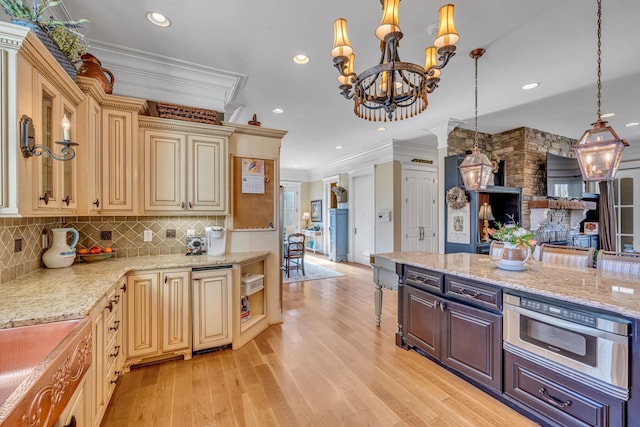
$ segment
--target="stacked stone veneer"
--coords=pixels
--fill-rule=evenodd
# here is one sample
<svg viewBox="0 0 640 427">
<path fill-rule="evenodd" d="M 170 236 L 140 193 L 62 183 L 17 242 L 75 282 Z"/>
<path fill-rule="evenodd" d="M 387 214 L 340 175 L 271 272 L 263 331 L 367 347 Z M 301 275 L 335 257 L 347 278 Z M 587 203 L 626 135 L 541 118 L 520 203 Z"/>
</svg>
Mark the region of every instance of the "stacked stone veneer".
<svg viewBox="0 0 640 427">
<path fill-rule="evenodd" d="M 493 135 L 478 133 L 478 146 L 490 157 L 495 157 L 505 161 L 505 186 L 522 188 L 522 225 L 526 228 L 530 227 L 530 211 L 528 207 L 529 200 L 542 199 L 546 197 L 546 152 L 568 157 L 575 157 L 572 148 L 577 140 L 529 128 L 521 127 Z M 473 148 L 474 142 L 474 131 L 459 128 L 455 128 L 449 135 L 448 144 L 448 155 L 460 154 Z M 567 218 L 569 214 L 560 216 Z"/>
<path fill-rule="evenodd" d="M 50 228 L 73 227 L 79 231 L 78 247 L 89 248 L 94 245 L 113 248 L 117 257 L 125 257 L 185 253 L 187 231 L 193 229 L 197 235 L 204 235 L 204 227 L 216 225 L 224 226 L 226 217 L 222 216 L 166 217 L 153 216 L 90 216 L 85 217 L 62 217 L 0 218 L 0 284 L 12 280 L 41 268 L 41 258 L 43 253 L 42 242 L 43 230 L 47 235 L 50 243 L 52 238 Z M 142 236 L 145 229 L 152 230 L 154 239 L 150 242 L 144 242 Z M 21 252 L 14 252 L 15 239 L 21 239 L 22 248 Z M 101 231 L 111 231 L 111 240 L 101 240 Z M 171 236 L 175 230 L 175 237 L 167 237 L 167 230 Z"/>
</svg>

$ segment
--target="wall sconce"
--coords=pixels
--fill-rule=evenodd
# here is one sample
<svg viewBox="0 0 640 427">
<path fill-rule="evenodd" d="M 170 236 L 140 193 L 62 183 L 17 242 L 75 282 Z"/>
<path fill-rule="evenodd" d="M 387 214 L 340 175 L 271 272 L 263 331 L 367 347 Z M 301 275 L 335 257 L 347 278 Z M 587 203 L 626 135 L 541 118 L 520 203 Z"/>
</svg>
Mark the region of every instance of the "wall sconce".
<svg viewBox="0 0 640 427">
<path fill-rule="evenodd" d="M 308 228 L 309 226 L 309 220 L 311 219 L 310 212 L 304 212 L 302 216 L 302 220 L 305 220 L 305 228 Z"/>
<path fill-rule="evenodd" d="M 19 142 L 20 148 L 24 157 L 28 158 L 32 156 L 41 156 L 43 153 L 56 160 L 65 161 L 73 159 L 76 154 L 72 146 L 77 146 L 78 144 L 69 140 L 69 135 L 70 123 L 65 114 L 62 123 L 64 140 L 54 142 L 63 146 L 62 151 L 62 156 L 56 155 L 46 145 L 35 144 L 35 129 L 33 120 L 24 114 L 20 120 L 20 137 Z"/>
<path fill-rule="evenodd" d="M 495 220 L 492 211 L 491 206 L 484 202 L 480 208 L 478 216 L 479 220 L 484 220 L 482 232 L 482 241 L 486 242 L 489 241 L 488 226 L 489 225 L 488 221 L 492 220 L 491 221 Z"/>
</svg>

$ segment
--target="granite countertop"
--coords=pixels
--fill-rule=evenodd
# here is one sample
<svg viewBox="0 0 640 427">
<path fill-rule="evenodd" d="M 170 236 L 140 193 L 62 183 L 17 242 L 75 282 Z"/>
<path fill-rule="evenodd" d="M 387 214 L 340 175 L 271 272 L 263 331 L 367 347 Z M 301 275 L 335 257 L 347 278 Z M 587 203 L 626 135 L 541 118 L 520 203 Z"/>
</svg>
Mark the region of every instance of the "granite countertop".
<svg viewBox="0 0 640 427">
<path fill-rule="evenodd" d="M 203 255 L 199 256 L 187 256 L 180 254 L 108 259 L 104 261 L 87 263 L 79 262 L 69 267 L 58 269 L 42 269 L 9 282 L 0 284 L 0 329 L 44 323 L 85 317 L 113 284 L 129 272 L 173 268 L 190 268 L 194 267 L 244 263 L 267 256 L 269 251 L 229 253 L 219 257 Z"/>
<path fill-rule="evenodd" d="M 436 254 L 416 251 L 418 252 L 400 252 L 376 254 L 373 256 L 385 258 L 397 263 L 415 266 L 498 285 L 502 287 L 541 295 L 605 310 L 625 316 L 640 319 L 640 277 L 598 270 L 594 268 L 569 267 L 534 261 L 529 261 L 525 271 L 505 271 L 497 268 L 490 256 L 466 253 Z"/>
</svg>

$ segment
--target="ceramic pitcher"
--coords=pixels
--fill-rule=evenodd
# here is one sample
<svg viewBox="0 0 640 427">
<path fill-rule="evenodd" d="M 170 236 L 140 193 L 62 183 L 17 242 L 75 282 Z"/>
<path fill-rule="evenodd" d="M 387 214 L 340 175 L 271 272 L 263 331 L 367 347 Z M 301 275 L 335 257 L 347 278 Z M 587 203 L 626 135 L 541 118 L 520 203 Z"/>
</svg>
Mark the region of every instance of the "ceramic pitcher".
<svg viewBox="0 0 640 427">
<path fill-rule="evenodd" d="M 96 57 L 89 53 L 86 53 L 81 56 L 82 63 L 79 68 L 77 74 L 79 76 L 84 76 L 97 79 L 104 90 L 106 94 L 111 94 L 113 90 L 113 86 L 115 81 L 114 75 L 107 69 L 102 66 L 100 61 Z"/>
<path fill-rule="evenodd" d="M 75 247 L 78 241 L 79 237 L 78 231 L 72 228 L 52 228 L 53 241 L 52 244 L 48 250 L 43 254 L 43 262 L 47 268 L 60 268 L 67 267 L 73 264 L 76 254 Z M 67 244 L 67 234 L 72 233 L 72 240 L 71 244 Z"/>
</svg>

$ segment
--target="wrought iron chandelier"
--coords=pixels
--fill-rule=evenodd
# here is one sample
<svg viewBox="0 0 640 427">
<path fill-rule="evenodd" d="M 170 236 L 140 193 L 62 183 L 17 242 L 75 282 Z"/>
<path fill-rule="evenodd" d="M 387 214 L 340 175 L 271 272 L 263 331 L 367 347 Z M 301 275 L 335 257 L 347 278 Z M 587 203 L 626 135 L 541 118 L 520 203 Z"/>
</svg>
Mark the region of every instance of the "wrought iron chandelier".
<svg viewBox="0 0 640 427">
<path fill-rule="evenodd" d="M 485 49 L 478 48 L 471 51 L 470 56 L 475 60 L 475 78 L 474 82 L 475 88 L 475 123 L 474 144 L 473 151 L 465 157 L 459 166 L 459 168 L 464 184 L 466 190 L 471 191 L 483 190 L 487 188 L 492 174 L 493 165 L 484 153 L 481 152 L 478 146 L 478 59 L 485 53 Z"/>
<path fill-rule="evenodd" d="M 439 13 L 439 26 L 434 45 L 425 49 L 425 63 L 424 67 L 411 63 L 401 61 L 398 53 L 399 43 L 403 36 L 398 21 L 398 9 L 400 0 L 381 0 L 383 13 L 381 22 L 374 34 L 380 40 L 381 55 L 379 63 L 358 75 L 354 71 L 355 55 L 348 39 L 346 28 L 347 20 L 341 17 L 334 21 L 334 42 L 332 52 L 334 65 L 340 74 L 338 78 L 339 88 L 346 99 L 354 99 L 354 112 L 358 117 L 371 121 L 396 121 L 415 116 L 425 110 L 428 105 L 427 95 L 436 89 L 440 80 L 440 70 L 446 66 L 456 49 L 455 44 L 459 39 L 453 20 L 454 4 L 447 4 L 441 7 Z"/>
<path fill-rule="evenodd" d="M 592 124 L 593 128 L 584 132 L 577 144 L 573 147 L 581 170 L 582 176 L 585 181 L 610 181 L 614 179 L 622 157 L 623 150 L 628 144 L 626 140 L 620 138 L 614 130 L 609 126 L 607 121 L 602 120 L 601 103 L 601 91 L 602 87 L 601 78 L 602 74 L 601 69 L 601 0 L 597 0 L 597 7 L 597 120 Z"/>
</svg>

